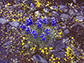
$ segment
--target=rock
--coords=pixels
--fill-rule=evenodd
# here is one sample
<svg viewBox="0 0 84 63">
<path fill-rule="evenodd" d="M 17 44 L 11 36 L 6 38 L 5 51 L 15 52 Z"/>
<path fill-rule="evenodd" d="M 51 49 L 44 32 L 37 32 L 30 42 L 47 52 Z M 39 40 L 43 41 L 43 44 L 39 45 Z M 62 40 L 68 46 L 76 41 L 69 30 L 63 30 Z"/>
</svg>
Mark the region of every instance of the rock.
<svg viewBox="0 0 84 63">
<path fill-rule="evenodd" d="M 52 53 L 54 56 L 55 57 L 63 58 L 66 51 L 65 52 L 66 46 L 63 42 L 63 39 L 60 40 L 57 40 L 51 43 L 50 43 L 49 47 L 53 47 L 52 52 Z"/>
<path fill-rule="evenodd" d="M 76 19 L 79 21 L 83 21 L 84 20 L 84 16 L 76 16 Z"/>
<path fill-rule="evenodd" d="M 74 0 L 73 1 L 76 5 L 76 0 Z"/>
<path fill-rule="evenodd" d="M 61 58 L 63 58 L 65 53 L 66 52 L 59 52 L 57 53 L 53 53 L 56 57 Z"/>
<path fill-rule="evenodd" d="M 67 8 L 67 6 L 63 5 L 59 5 L 59 8 L 60 10 L 64 8 Z"/>
<path fill-rule="evenodd" d="M 14 22 L 10 22 L 10 25 L 17 28 L 19 25 L 20 24 L 16 21 Z"/>
<path fill-rule="evenodd" d="M 68 28 L 67 30 L 66 28 L 64 31 L 64 34 L 68 34 L 69 32 Z"/>
<path fill-rule="evenodd" d="M 66 13 L 68 10 L 67 8 L 63 8 L 62 11 Z"/>
<path fill-rule="evenodd" d="M 82 2 L 80 6 L 81 6 L 82 9 L 84 9 L 84 2 Z"/>
<path fill-rule="evenodd" d="M 56 6 L 51 6 L 50 8 L 51 10 L 58 9 L 58 7 Z"/>
<path fill-rule="evenodd" d="M 19 10 L 18 13 L 18 14 L 23 13 L 23 10 Z"/>
<path fill-rule="evenodd" d="M 54 11 L 52 11 L 51 16 L 54 17 L 55 17 L 56 22 L 59 22 L 60 20 L 60 14 L 59 16 L 58 12 Z"/>
<path fill-rule="evenodd" d="M 61 14 L 60 18 L 61 18 L 62 21 L 65 21 L 71 17 L 67 14 Z"/>
<path fill-rule="evenodd" d="M 60 15 L 55 11 L 52 11 L 52 17 L 56 17 Z"/>
<path fill-rule="evenodd" d="M 3 18 L 0 18 L 0 23 L 3 24 L 7 23 L 7 20 Z"/>
<path fill-rule="evenodd" d="M 35 11 L 35 15 L 40 16 L 42 14 L 38 11 Z"/>
<path fill-rule="evenodd" d="M 48 8 L 44 8 L 43 11 L 46 13 L 48 13 L 49 9 Z"/>
<path fill-rule="evenodd" d="M 9 11 L 13 11 L 15 7 L 13 6 L 8 6 L 9 10 Z"/>
<path fill-rule="evenodd" d="M 32 0 L 24 0 L 26 4 L 27 5 L 32 3 Z"/>
<path fill-rule="evenodd" d="M 37 54 L 33 56 L 34 62 L 36 63 L 36 62 L 39 63 L 48 63 L 45 59 L 40 56 L 40 55 Z M 38 61 L 39 62 L 37 62 L 37 61 Z"/>
<path fill-rule="evenodd" d="M 0 55 L 6 55 L 6 52 L 4 48 L 0 47 L 0 53 L 1 51 Z"/>
<path fill-rule="evenodd" d="M 68 11 L 67 6 L 63 5 L 59 5 L 59 9 L 63 11 L 61 12 L 65 12 L 66 13 Z"/>
<path fill-rule="evenodd" d="M 10 63 L 8 61 L 4 60 L 0 60 L 0 63 Z"/>
<path fill-rule="evenodd" d="M 69 14 L 73 16 L 74 14 L 75 16 L 75 13 L 71 8 L 69 11 Z"/>
</svg>

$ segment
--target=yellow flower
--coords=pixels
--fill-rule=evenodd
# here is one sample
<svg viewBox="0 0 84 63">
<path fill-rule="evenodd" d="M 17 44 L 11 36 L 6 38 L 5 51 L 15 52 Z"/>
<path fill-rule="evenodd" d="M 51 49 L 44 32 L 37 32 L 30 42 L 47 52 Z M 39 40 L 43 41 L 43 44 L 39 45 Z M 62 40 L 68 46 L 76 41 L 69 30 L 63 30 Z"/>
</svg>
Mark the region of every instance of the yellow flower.
<svg viewBox="0 0 84 63">
<path fill-rule="evenodd" d="M 65 61 L 68 61 L 66 60 L 68 59 L 64 58 Z"/>
<path fill-rule="evenodd" d="M 33 50 L 34 52 L 36 48 L 34 46 Z"/>
<path fill-rule="evenodd" d="M 23 45 L 24 45 L 23 41 L 22 44 Z"/>
<path fill-rule="evenodd" d="M 22 38 L 25 39 L 25 37 Z"/>
<path fill-rule="evenodd" d="M 56 35 L 56 33 L 53 34 Z"/>
<path fill-rule="evenodd" d="M 7 5 L 4 6 L 7 7 Z"/>
<path fill-rule="evenodd" d="M 41 52 L 44 53 L 44 49 L 42 49 Z"/>
<path fill-rule="evenodd" d="M 48 60 L 51 61 L 51 59 Z"/>
<path fill-rule="evenodd" d="M 44 47 L 44 49 L 47 49 L 47 47 Z"/>
<path fill-rule="evenodd" d="M 58 63 L 60 63 L 59 61 Z"/>
<path fill-rule="evenodd" d="M 30 61 L 30 59 L 27 60 Z"/>
<path fill-rule="evenodd" d="M 49 47 L 49 49 L 53 49 L 53 47 Z"/>
<path fill-rule="evenodd" d="M 45 53 L 48 54 L 48 52 Z"/>
<path fill-rule="evenodd" d="M 27 43 L 30 44 L 30 41 Z"/>
<path fill-rule="evenodd" d="M 52 59 L 55 60 L 55 58 Z"/>
</svg>

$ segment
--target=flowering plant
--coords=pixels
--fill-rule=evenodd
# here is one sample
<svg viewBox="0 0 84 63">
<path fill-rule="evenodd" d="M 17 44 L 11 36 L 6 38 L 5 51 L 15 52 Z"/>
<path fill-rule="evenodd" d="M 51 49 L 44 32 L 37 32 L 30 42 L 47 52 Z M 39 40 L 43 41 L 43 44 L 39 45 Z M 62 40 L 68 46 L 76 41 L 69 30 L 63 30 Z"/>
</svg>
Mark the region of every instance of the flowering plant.
<svg viewBox="0 0 84 63">
<path fill-rule="evenodd" d="M 48 44 L 54 40 L 55 39 L 54 36 L 55 36 L 54 33 L 55 33 L 54 29 L 52 25 L 48 26 L 47 23 L 48 25 L 47 18 L 43 18 L 43 21 L 40 17 L 36 19 L 38 20 L 34 23 L 35 22 L 33 22 L 31 17 L 30 17 L 25 20 L 25 24 L 21 24 L 21 26 L 20 26 L 22 30 L 24 33 L 22 34 L 25 34 L 26 39 L 27 37 L 27 42 L 26 47 L 30 47 L 28 46 L 33 47 L 34 45 L 34 44 L 38 46 L 39 48 L 43 48 L 44 47 L 48 45 L 46 44 Z M 55 20 L 51 20 L 53 21 L 49 23 L 55 24 L 53 25 L 55 26 L 56 23 L 55 22 Z M 28 43 L 30 40 L 30 44 Z"/>
</svg>

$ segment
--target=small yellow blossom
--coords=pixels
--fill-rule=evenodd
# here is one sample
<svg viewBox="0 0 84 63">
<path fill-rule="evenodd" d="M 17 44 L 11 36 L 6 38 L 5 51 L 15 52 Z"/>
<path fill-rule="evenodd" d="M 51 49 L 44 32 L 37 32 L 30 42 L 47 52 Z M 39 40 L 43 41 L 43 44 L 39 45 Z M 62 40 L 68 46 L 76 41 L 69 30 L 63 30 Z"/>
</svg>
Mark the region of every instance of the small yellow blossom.
<svg viewBox="0 0 84 63">
<path fill-rule="evenodd" d="M 44 49 L 42 49 L 41 52 L 44 53 Z"/>
<path fill-rule="evenodd" d="M 30 61 L 30 59 L 27 60 Z"/>
<path fill-rule="evenodd" d="M 51 59 L 48 60 L 51 61 Z"/>
<path fill-rule="evenodd" d="M 56 33 L 53 34 L 56 35 Z"/>
<path fill-rule="evenodd" d="M 24 45 L 23 41 L 22 44 L 23 45 Z"/>
<path fill-rule="evenodd" d="M 60 63 L 59 61 L 58 63 Z"/>
<path fill-rule="evenodd" d="M 53 60 L 56 60 L 54 57 Z"/>
<path fill-rule="evenodd" d="M 4 6 L 7 7 L 7 5 Z"/>
<path fill-rule="evenodd" d="M 60 58 L 57 59 L 60 60 Z"/>
<path fill-rule="evenodd" d="M 25 39 L 25 37 L 22 38 Z"/>
<path fill-rule="evenodd" d="M 53 47 L 49 47 L 49 49 L 53 49 Z"/>
<path fill-rule="evenodd" d="M 66 60 L 68 59 L 64 58 L 65 61 L 68 61 Z"/>
<path fill-rule="evenodd" d="M 30 44 L 30 41 L 27 43 Z"/>
<path fill-rule="evenodd" d="M 47 49 L 47 47 L 44 47 L 44 49 Z"/>
<path fill-rule="evenodd" d="M 7 4 L 10 5 L 10 3 Z"/>
<path fill-rule="evenodd" d="M 48 54 L 48 52 L 45 53 Z"/>
</svg>

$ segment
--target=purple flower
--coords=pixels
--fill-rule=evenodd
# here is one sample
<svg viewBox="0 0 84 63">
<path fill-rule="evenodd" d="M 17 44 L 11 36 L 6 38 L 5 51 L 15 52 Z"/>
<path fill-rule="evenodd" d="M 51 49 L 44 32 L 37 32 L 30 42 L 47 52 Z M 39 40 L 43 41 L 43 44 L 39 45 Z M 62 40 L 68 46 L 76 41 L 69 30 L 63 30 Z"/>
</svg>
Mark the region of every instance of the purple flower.
<svg viewBox="0 0 84 63">
<path fill-rule="evenodd" d="M 45 28 L 44 32 L 46 32 L 46 34 L 49 34 L 49 29 L 47 28 Z"/>
<path fill-rule="evenodd" d="M 38 20 L 37 19 L 36 25 L 38 25 L 40 21 Z"/>
<path fill-rule="evenodd" d="M 46 35 L 43 33 L 42 32 L 40 38 L 44 37 Z"/>
<path fill-rule="evenodd" d="M 46 24 L 47 24 L 47 19 L 45 18 L 43 18 L 43 23 Z"/>
<path fill-rule="evenodd" d="M 40 35 L 41 41 L 45 41 L 45 34 L 43 33 L 41 33 L 41 37 Z"/>
<path fill-rule="evenodd" d="M 37 31 L 34 30 L 33 29 L 31 33 L 32 35 Z"/>
<path fill-rule="evenodd" d="M 35 38 L 37 38 L 37 33 L 34 33 L 33 36 Z"/>
<path fill-rule="evenodd" d="M 42 19 L 40 17 L 36 18 L 40 21 L 39 22 L 43 23 Z"/>
<path fill-rule="evenodd" d="M 42 25 L 40 22 L 39 22 L 37 26 L 38 29 L 40 29 Z"/>
<path fill-rule="evenodd" d="M 26 30 L 27 34 L 31 33 L 30 32 L 30 27 L 28 26 Z"/>
<path fill-rule="evenodd" d="M 25 22 L 26 26 L 33 24 L 31 17 L 30 17 L 26 19 Z"/>
<path fill-rule="evenodd" d="M 42 25 L 40 21 L 38 19 L 36 23 L 38 29 L 40 29 Z"/>
<path fill-rule="evenodd" d="M 55 26 L 56 24 L 55 18 L 51 18 L 52 21 L 49 22 L 52 23 L 52 26 Z"/>
<path fill-rule="evenodd" d="M 20 26 L 22 31 L 25 31 L 26 27 L 24 24 L 21 24 Z"/>
<path fill-rule="evenodd" d="M 37 36 L 37 34 L 35 30 L 31 30 L 33 31 L 31 33 L 34 38 L 38 37 Z"/>
<path fill-rule="evenodd" d="M 45 41 L 45 37 L 42 37 L 41 41 Z"/>
</svg>

